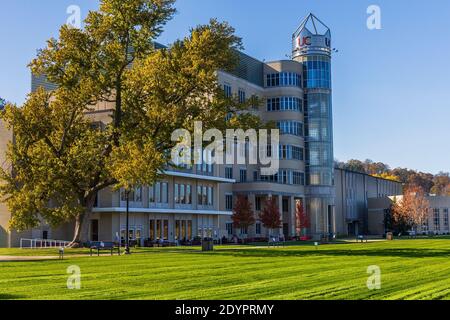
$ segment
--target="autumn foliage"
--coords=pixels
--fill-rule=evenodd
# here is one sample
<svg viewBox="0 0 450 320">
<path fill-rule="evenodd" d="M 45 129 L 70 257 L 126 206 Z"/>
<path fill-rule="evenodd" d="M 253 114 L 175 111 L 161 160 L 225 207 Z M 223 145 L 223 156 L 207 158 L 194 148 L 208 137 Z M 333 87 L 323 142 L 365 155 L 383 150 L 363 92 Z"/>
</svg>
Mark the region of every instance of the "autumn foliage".
<svg viewBox="0 0 450 320">
<path fill-rule="evenodd" d="M 310 228 L 310 220 L 305 210 L 302 202 L 298 201 L 296 205 L 296 231 L 298 235 L 302 235 L 302 232 L 305 233 L 308 231 L 306 230 Z"/>
<path fill-rule="evenodd" d="M 254 213 L 248 200 L 248 198 L 242 195 L 238 195 L 236 203 L 233 212 L 232 219 L 234 227 L 239 228 L 246 228 L 254 224 L 255 220 Z"/>
<path fill-rule="evenodd" d="M 422 188 L 417 186 L 413 186 L 406 189 L 402 198 L 398 201 L 393 204 L 392 209 L 392 216 L 394 224 L 405 224 L 412 228 L 416 229 L 417 227 L 421 227 L 427 220 L 429 217 L 429 209 L 430 205 L 428 201 Z"/>
<path fill-rule="evenodd" d="M 260 214 L 260 219 L 262 222 L 265 228 L 272 229 L 276 229 L 280 228 L 282 224 L 281 219 L 281 217 L 279 209 L 276 198 L 273 197 L 265 201 L 265 204 L 263 209 Z"/>
</svg>

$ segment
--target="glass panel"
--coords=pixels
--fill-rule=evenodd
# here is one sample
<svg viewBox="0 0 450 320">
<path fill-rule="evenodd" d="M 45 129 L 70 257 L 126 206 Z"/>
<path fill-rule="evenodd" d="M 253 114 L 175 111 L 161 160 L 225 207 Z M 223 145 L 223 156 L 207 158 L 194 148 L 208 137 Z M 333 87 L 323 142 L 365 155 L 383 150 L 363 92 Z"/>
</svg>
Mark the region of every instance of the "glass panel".
<svg viewBox="0 0 450 320">
<path fill-rule="evenodd" d="M 187 237 L 189 240 L 192 239 L 192 221 L 188 221 L 188 224 Z"/>
<path fill-rule="evenodd" d="M 150 240 L 153 241 L 155 240 L 155 229 L 154 231 L 155 226 L 155 222 L 156 221 L 152 220 L 150 222 L 150 231 L 149 229 L 150 236 Z"/>
<path fill-rule="evenodd" d="M 163 238 L 164 240 L 168 240 L 169 238 L 169 222 L 168 220 L 164 220 L 164 231 Z"/>
</svg>

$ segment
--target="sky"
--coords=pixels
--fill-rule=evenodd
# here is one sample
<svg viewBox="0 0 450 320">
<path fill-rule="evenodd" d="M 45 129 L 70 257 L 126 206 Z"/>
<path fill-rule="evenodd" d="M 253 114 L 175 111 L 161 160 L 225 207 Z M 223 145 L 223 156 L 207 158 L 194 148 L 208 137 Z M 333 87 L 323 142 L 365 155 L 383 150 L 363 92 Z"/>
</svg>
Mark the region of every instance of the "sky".
<svg viewBox="0 0 450 320">
<path fill-rule="evenodd" d="M 326 0 L 179 0 L 176 4 L 178 12 L 166 26 L 158 41 L 166 45 L 187 35 L 191 27 L 206 23 L 213 17 L 229 22 L 243 40 L 246 53 L 258 59 L 267 61 L 285 59 L 291 52 L 291 36 L 304 17 L 311 12 L 329 26 L 332 32 L 333 44 L 339 51 L 333 55 L 333 84 L 334 140 L 335 158 L 341 161 L 352 159 L 370 159 L 387 163 L 393 168 L 402 167 L 434 173 L 450 170 L 450 0 L 348 0 L 344 1 Z M 37 49 L 44 47 L 47 39 L 58 35 L 59 26 L 65 23 L 70 16 L 66 9 L 71 5 L 79 5 L 82 17 L 98 7 L 98 0 L 0 0 L 2 23 L 0 30 L 0 96 L 12 102 L 22 104 L 30 90 L 31 75 L 26 65 L 35 57 Z M 371 5 L 378 5 L 381 11 L 381 30 L 370 30 L 367 26 L 367 8 Z"/>
</svg>

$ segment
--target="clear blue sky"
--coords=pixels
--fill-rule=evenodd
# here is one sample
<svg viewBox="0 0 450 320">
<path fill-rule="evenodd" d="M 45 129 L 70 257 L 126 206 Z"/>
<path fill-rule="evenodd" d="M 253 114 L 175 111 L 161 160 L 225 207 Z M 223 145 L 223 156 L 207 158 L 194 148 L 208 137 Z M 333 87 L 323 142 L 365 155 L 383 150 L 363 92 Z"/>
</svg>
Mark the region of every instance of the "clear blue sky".
<svg viewBox="0 0 450 320">
<path fill-rule="evenodd" d="M 177 4 L 178 12 L 159 40 L 165 44 L 185 35 L 190 27 L 207 22 L 211 16 L 230 22 L 244 41 L 245 52 L 259 59 L 273 60 L 282 59 L 291 51 L 291 35 L 305 15 L 312 11 L 332 29 L 333 44 L 340 52 L 334 55 L 333 68 L 335 156 L 338 160 L 358 159 L 370 159 L 387 163 L 394 167 L 399 166 L 436 173 L 441 170 L 450 172 L 450 0 L 348 0 L 344 1 L 324 0 L 179 0 Z M 99 1 L 87 0 L 1 0 L 0 5 L 2 24 L 0 31 L 1 48 L 0 53 L 0 96 L 14 102 L 22 103 L 30 89 L 30 75 L 26 65 L 36 55 L 36 49 L 43 47 L 47 38 L 57 35 L 58 27 L 67 20 L 66 8 L 73 4 L 81 6 L 83 18 L 88 11 L 97 7 Z M 368 30 L 366 26 L 367 7 L 372 4 L 380 5 L 382 15 L 382 30 Z"/>
</svg>

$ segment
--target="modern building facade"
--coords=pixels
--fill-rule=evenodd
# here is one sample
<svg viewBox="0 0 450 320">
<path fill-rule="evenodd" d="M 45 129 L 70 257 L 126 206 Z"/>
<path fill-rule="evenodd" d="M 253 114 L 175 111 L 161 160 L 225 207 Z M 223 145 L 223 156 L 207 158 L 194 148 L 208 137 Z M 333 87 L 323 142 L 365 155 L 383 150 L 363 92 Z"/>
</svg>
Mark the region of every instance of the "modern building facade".
<svg viewBox="0 0 450 320">
<path fill-rule="evenodd" d="M 268 236 L 268 232 L 259 220 L 259 214 L 268 198 L 276 198 L 282 218 L 282 227 L 276 232 L 287 237 L 296 236 L 296 223 L 295 210 L 297 202 L 301 202 L 310 216 L 311 224 L 310 235 L 317 238 L 325 234 L 351 235 L 367 230 L 367 198 L 373 194 L 393 195 L 401 193 L 401 184 L 365 176 L 356 186 L 349 177 L 354 173 L 334 170 L 331 71 L 331 31 L 311 13 L 301 24 L 292 37 L 293 45 L 292 59 L 269 62 L 263 62 L 239 52 L 240 64 L 232 73 L 218 71 L 218 81 L 227 95 L 234 95 L 243 101 L 255 95 L 264 103 L 253 107 L 252 112 L 260 116 L 262 120 L 275 122 L 280 130 L 280 146 L 270 152 L 279 152 L 280 166 L 278 173 L 270 176 L 262 175 L 260 165 L 196 165 L 190 168 L 167 170 L 163 179 L 154 185 L 137 187 L 131 195 L 131 215 L 129 231 L 125 226 L 125 199 L 122 191 L 103 190 L 99 193 L 91 223 L 91 240 L 114 240 L 127 234 L 142 243 L 146 239 L 154 240 L 161 239 L 172 241 L 197 237 L 230 238 L 234 236 L 256 238 Z M 4 230 L 2 246 L 17 246 L 20 237 L 71 240 L 73 227 L 69 224 L 53 230 L 44 224 L 39 228 L 15 236 Z M 257 222 L 246 230 L 234 229 L 231 217 L 237 195 L 246 195 L 251 202 Z M 96 110 L 87 115 L 95 122 L 109 123 L 112 108 L 106 102 L 97 104 Z M 32 91 L 43 85 L 48 91 L 55 88 L 42 77 L 33 77 Z M 4 207 L 0 207 L 0 223 L 4 229 L 10 213 Z M 2 130 L 2 137 L 12 134 Z"/>
<path fill-rule="evenodd" d="M 430 205 L 428 211 L 428 218 L 423 225 L 418 227 L 418 232 L 424 234 L 446 235 L 450 234 L 449 220 L 450 204 L 450 196 L 440 196 L 428 195 L 426 198 Z M 394 201 L 401 201 L 402 195 L 400 194 L 396 196 L 384 196 L 369 198 L 368 205 L 368 233 L 374 235 L 381 235 L 385 233 L 385 217 L 388 213 Z"/>
</svg>

